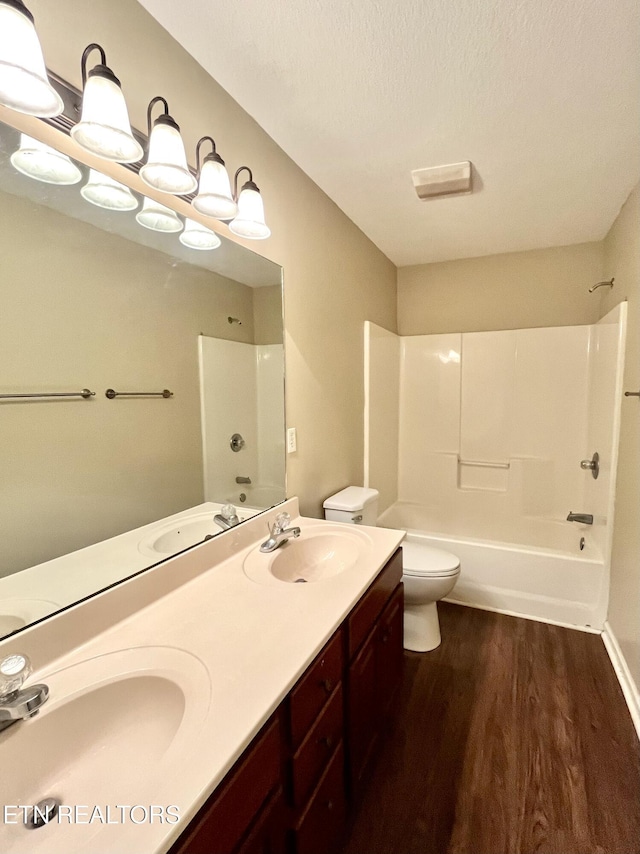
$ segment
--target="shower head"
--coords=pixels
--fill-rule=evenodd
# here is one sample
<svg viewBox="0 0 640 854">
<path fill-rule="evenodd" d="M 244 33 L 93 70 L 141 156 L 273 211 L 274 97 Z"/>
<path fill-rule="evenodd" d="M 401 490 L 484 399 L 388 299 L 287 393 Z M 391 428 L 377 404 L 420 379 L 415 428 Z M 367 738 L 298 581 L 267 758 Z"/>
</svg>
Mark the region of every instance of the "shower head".
<svg viewBox="0 0 640 854">
<path fill-rule="evenodd" d="M 593 293 L 597 289 L 604 286 L 611 287 L 612 289 L 614 282 L 614 276 L 608 281 L 601 281 L 589 288 L 589 293 Z"/>
</svg>

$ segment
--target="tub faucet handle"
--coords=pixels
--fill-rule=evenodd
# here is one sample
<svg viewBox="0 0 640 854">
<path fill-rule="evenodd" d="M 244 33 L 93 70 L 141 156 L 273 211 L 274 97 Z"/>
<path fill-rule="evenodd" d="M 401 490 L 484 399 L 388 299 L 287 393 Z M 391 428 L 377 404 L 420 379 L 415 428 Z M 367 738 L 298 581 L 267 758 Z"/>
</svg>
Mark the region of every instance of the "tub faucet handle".
<svg viewBox="0 0 640 854">
<path fill-rule="evenodd" d="M 595 452 L 591 459 L 585 459 L 580 462 L 581 469 L 589 471 L 590 470 L 594 479 L 598 479 L 600 464 L 599 456 L 598 452 Z"/>
</svg>

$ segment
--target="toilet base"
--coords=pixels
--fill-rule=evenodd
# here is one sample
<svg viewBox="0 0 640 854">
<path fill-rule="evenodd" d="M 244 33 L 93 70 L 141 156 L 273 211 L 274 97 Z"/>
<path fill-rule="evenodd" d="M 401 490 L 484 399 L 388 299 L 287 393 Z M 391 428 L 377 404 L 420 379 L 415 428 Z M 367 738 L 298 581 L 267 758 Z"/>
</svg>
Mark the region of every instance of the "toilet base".
<svg viewBox="0 0 640 854">
<path fill-rule="evenodd" d="M 406 650 L 421 652 L 430 651 L 437 648 L 441 642 L 441 636 L 436 602 L 417 605 L 407 605 L 405 601 L 403 640 L 403 645 Z"/>
</svg>

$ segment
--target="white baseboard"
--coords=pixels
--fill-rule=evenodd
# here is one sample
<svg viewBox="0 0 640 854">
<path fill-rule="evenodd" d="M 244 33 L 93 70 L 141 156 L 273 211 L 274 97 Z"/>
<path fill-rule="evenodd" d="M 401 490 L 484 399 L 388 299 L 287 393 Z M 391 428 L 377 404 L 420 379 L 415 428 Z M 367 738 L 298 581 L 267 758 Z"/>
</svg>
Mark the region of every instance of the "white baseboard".
<svg viewBox="0 0 640 854">
<path fill-rule="evenodd" d="M 601 634 L 600 630 L 591 627 L 538 616 L 514 610 L 473 602 L 465 601 L 449 597 L 445 597 L 442 601 L 448 602 L 452 604 L 459 605 L 506 615 L 571 629 L 587 633 L 596 634 Z"/>
<path fill-rule="evenodd" d="M 625 658 L 608 621 L 605 621 L 602 637 L 606 649 L 619 682 L 639 739 L 640 739 L 640 694 L 632 676 Z"/>
</svg>

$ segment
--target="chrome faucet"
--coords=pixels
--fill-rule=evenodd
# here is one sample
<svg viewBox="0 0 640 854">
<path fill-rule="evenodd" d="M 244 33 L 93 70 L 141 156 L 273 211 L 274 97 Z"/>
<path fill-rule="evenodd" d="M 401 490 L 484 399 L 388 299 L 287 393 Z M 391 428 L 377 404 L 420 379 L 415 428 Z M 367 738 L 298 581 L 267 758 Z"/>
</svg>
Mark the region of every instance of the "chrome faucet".
<svg viewBox="0 0 640 854">
<path fill-rule="evenodd" d="M 240 521 L 235 508 L 232 504 L 226 504 L 221 509 L 221 513 L 214 515 L 214 522 L 225 531 L 241 522 Z"/>
<path fill-rule="evenodd" d="M 49 687 L 44 684 L 36 684 L 25 688 L 21 687 L 33 670 L 27 656 L 20 654 L 11 654 L 0 661 L 0 732 L 19 721 L 34 717 L 38 712 L 41 706 L 47 701 L 49 694 Z"/>
<path fill-rule="evenodd" d="M 571 510 L 567 517 L 567 521 L 580 523 L 589 525 L 593 524 L 593 514 L 575 513 Z"/>
<path fill-rule="evenodd" d="M 291 518 L 288 513 L 284 512 L 277 515 L 273 526 L 269 528 L 270 534 L 269 538 L 260 546 L 260 551 L 264 553 L 269 553 L 274 551 L 286 542 L 291 536 L 295 538 L 299 537 L 301 532 L 299 526 L 288 528 Z"/>
</svg>

